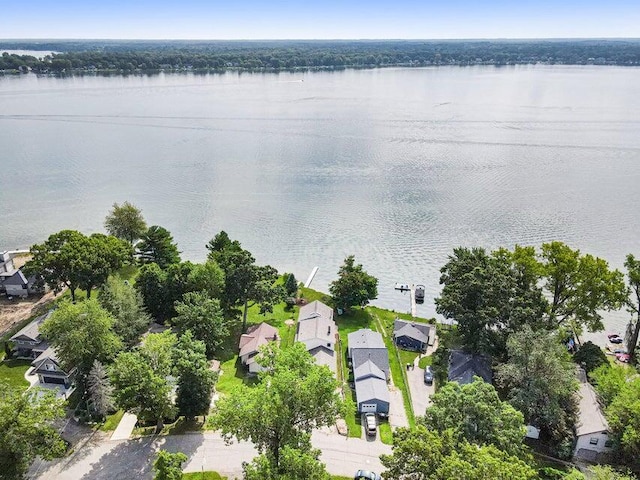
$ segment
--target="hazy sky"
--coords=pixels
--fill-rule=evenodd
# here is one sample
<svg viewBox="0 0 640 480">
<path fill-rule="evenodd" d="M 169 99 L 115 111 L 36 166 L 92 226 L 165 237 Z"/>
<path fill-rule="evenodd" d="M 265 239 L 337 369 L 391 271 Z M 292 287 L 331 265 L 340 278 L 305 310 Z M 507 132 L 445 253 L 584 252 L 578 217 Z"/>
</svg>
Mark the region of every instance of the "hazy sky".
<svg viewBox="0 0 640 480">
<path fill-rule="evenodd" d="M 139 39 L 268 39 L 447 38 L 505 38 L 640 37 L 640 0 L 408 0 L 305 1 L 273 0 L 264 1 L 252 0 L 219 1 L 215 0 L 102 0 L 0 0 L 0 38 L 116 38 Z"/>
</svg>

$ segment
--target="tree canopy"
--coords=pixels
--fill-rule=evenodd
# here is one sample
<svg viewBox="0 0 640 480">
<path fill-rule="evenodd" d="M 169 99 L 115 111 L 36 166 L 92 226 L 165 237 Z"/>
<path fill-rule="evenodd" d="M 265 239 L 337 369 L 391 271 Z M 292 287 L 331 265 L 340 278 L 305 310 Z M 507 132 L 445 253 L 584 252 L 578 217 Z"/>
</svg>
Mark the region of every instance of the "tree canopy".
<svg viewBox="0 0 640 480">
<path fill-rule="evenodd" d="M 62 456 L 65 452 L 66 446 L 57 429 L 54 425 L 55 421 L 64 416 L 62 401 L 56 398 L 54 392 L 31 389 L 24 392 L 20 389 L 16 389 L 7 384 L 0 383 L 0 477 L 9 480 L 19 480 L 23 479 L 32 461 L 38 456 L 48 460 Z"/>
<path fill-rule="evenodd" d="M 112 315 L 114 319 L 113 330 L 122 340 L 125 345 L 132 346 L 137 343 L 141 335 L 148 327 L 151 322 L 151 318 L 145 309 L 142 296 L 134 287 L 117 276 L 111 276 L 103 286 L 101 290 L 98 298 L 100 305 Z"/>
<path fill-rule="evenodd" d="M 77 304 L 62 302 L 49 318 L 40 327 L 40 332 L 56 350 L 58 356 L 67 369 L 77 367 L 79 379 L 81 383 L 92 367 L 95 360 L 105 363 L 110 361 L 122 347 L 121 339 L 113 331 L 114 319 L 107 311 L 103 309 L 95 299 L 90 299 Z"/>
<path fill-rule="evenodd" d="M 182 464 L 188 460 L 187 456 L 181 452 L 172 453 L 165 450 L 159 450 L 153 465 L 154 475 L 154 480 L 181 480 L 183 477 L 182 468 Z"/>
<path fill-rule="evenodd" d="M 40 278 L 57 293 L 65 287 L 69 288 L 74 302 L 76 288 L 86 289 L 88 299 L 93 287 L 102 285 L 107 279 L 112 274 L 131 258 L 132 252 L 130 245 L 123 241 L 114 237 L 101 234 L 94 234 L 88 237 L 76 231 L 70 230 L 65 230 L 51 235 L 43 244 L 36 244 L 31 247 L 31 253 L 32 257 L 25 266 L 25 272 L 29 275 L 35 275 Z"/>
<path fill-rule="evenodd" d="M 176 303 L 175 308 L 177 315 L 173 320 L 173 324 L 182 332 L 191 331 L 196 339 L 205 343 L 207 357 L 212 358 L 224 341 L 230 334 L 227 321 L 225 319 L 219 300 L 211 298 L 203 292 L 189 292 L 184 295 L 182 300 Z"/>
<path fill-rule="evenodd" d="M 281 473 L 283 449 L 288 447 L 310 453 L 310 436 L 312 429 L 333 424 L 341 408 L 341 401 L 336 393 L 337 383 L 328 367 L 318 365 L 300 342 L 283 350 L 271 343 L 263 347 L 259 362 L 267 369 L 259 374 L 259 383 L 253 387 L 240 386 L 217 401 L 215 411 L 210 419 L 213 427 L 220 430 L 226 439 L 249 440 L 255 445 L 259 452 L 265 454 L 274 470 Z"/>
<path fill-rule="evenodd" d="M 497 368 L 497 383 L 504 390 L 507 400 L 524 415 L 525 422 L 538 428 L 560 448 L 566 449 L 571 447 L 572 431 L 577 415 L 577 404 L 576 395 L 578 384 L 575 374 L 575 365 L 564 347 L 553 333 L 535 332 L 526 325 L 521 331 L 511 335 L 507 343 L 508 361 Z M 563 451 L 558 453 L 567 455 L 571 452 Z"/>
<path fill-rule="evenodd" d="M 382 455 L 381 460 L 386 469 L 382 474 L 386 480 L 403 480 L 409 478 L 416 480 L 445 480 L 454 479 L 477 480 L 495 479 L 502 480 L 532 480 L 537 478 L 537 472 L 522 459 L 508 454 L 491 445 L 473 445 L 463 440 L 452 430 L 437 431 L 429 430 L 426 426 L 419 424 L 414 429 L 402 428 L 395 429 L 392 455 Z"/>
<path fill-rule="evenodd" d="M 628 309 L 633 316 L 632 327 L 627 345 L 627 348 L 630 355 L 630 364 L 636 365 L 638 340 L 640 335 L 640 259 L 636 259 L 633 254 L 628 254 L 625 260 L 625 267 L 627 270 L 628 283 L 631 293 L 631 297 L 627 302 Z"/>
<path fill-rule="evenodd" d="M 353 306 L 358 306 L 363 307 L 373 300 L 377 298 L 378 292 L 377 288 L 378 284 L 378 279 L 370 275 L 364 270 L 362 264 L 355 264 L 355 257 L 352 255 L 347 257 L 338 272 L 338 278 L 331 283 L 329 289 L 335 303 L 336 307 L 341 308 L 346 310 Z"/>
<path fill-rule="evenodd" d="M 215 380 L 215 374 L 210 368 L 205 353 L 205 346 L 203 342 L 195 339 L 189 329 L 179 339 L 174 352 L 175 371 L 178 378 L 176 397 L 176 404 L 179 414 L 191 419 L 199 415 L 207 415 L 210 407 L 212 391 Z"/>
<path fill-rule="evenodd" d="M 523 421 L 523 415 L 509 404 L 500 400 L 494 387 L 476 377 L 472 383 L 463 385 L 453 382 L 447 383 L 431 396 L 431 404 L 426 410 L 425 416 L 419 421 L 429 429 L 440 432 L 450 431 L 458 442 L 464 441 L 478 445 L 493 445 L 511 455 L 520 455 L 526 450 L 523 441 L 526 430 Z"/>
<path fill-rule="evenodd" d="M 573 355 L 574 362 L 584 367 L 585 371 L 589 373 L 602 365 L 610 363 L 601 347 L 589 341 L 588 341 L 580 345 L 578 351 Z"/>
<path fill-rule="evenodd" d="M 87 382 L 88 402 L 91 413 L 101 419 L 105 418 L 108 413 L 113 410 L 115 404 L 113 398 L 113 389 L 110 382 L 107 371 L 103 365 L 98 360 L 94 360 L 92 367 L 87 377 Z"/>
<path fill-rule="evenodd" d="M 131 245 L 145 233 L 147 226 L 140 209 L 127 201 L 120 205 L 114 203 L 111 210 L 105 218 L 105 227 L 108 233 L 116 237 L 127 241 Z"/>
<path fill-rule="evenodd" d="M 140 240 L 136 246 L 137 255 L 139 260 L 142 264 L 155 263 L 163 270 L 170 265 L 175 264 L 180 262 L 179 252 L 169 231 L 160 226 L 155 225 L 150 227 L 140 236 Z"/>
</svg>

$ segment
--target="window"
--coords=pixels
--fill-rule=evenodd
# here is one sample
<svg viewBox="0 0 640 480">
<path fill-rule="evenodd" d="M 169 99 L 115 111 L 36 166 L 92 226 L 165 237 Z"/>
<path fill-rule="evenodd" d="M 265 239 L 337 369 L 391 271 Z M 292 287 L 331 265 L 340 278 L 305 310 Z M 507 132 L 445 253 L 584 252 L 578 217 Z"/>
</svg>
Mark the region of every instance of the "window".
<svg viewBox="0 0 640 480">
<path fill-rule="evenodd" d="M 596 437 L 591 437 L 590 440 L 590 444 L 593 445 L 598 445 L 598 438 Z"/>
<path fill-rule="evenodd" d="M 55 367 L 51 364 L 45 364 L 45 369 L 50 371 L 54 371 L 55 369 Z"/>
</svg>

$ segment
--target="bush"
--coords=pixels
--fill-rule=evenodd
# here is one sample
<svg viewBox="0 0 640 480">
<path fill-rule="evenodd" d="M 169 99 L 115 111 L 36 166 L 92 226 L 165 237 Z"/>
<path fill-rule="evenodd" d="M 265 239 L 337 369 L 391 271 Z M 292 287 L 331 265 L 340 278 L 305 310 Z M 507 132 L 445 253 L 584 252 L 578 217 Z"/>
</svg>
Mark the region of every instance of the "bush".
<svg viewBox="0 0 640 480">
<path fill-rule="evenodd" d="M 589 341 L 584 343 L 574 355 L 573 358 L 576 363 L 583 365 L 587 373 L 591 372 L 602 365 L 608 364 L 608 360 L 602 349 L 598 346 Z"/>
</svg>

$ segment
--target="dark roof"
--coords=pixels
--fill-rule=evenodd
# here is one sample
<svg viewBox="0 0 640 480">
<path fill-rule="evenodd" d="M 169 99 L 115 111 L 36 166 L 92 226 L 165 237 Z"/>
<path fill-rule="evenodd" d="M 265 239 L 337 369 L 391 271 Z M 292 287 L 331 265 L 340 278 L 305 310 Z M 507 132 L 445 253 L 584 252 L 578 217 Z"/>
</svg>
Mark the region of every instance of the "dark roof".
<svg viewBox="0 0 640 480">
<path fill-rule="evenodd" d="M 377 400 L 389 403 L 390 401 L 390 396 L 386 381 L 375 377 L 369 377 L 355 382 L 356 398 L 358 404 L 373 400 Z"/>
<path fill-rule="evenodd" d="M 354 378 L 356 382 L 360 381 L 360 380 L 365 378 L 372 377 L 379 378 L 386 381 L 386 376 L 385 372 L 378 367 L 375 363 L 369 360 L 359 366 L 354 368 Z"/>
<path fill-rule="evenodd" d="M 460 350 L 452 350 L 450 351 L 448 380 L 457 382 L 462 385 L 473 382 L 473 377 L 478 376 L 488 383 L 492 383 L 491 359 L 487 356 L 475 354 L 466 353 Z"/>
<path fill-rule="evenodd" d="M 394 322 L 394 336 L 397 337 L 406 336 L 414 339 L 426 344 L 428 342 L 432 327 L 427 324 L 416 322 L 407 321 L 396 318 Z"/>
<path fill-rule="evenodd" d="M 50 317 L 54 310 L 50 310 L 49 312 L 36 318 L 31 322 L 11 337 L 11 341 L 23 336 L 31 340 L 36 342 L 41 341 L 39 330 L 41 324 Z"/>
<path fill-rule="evenodd" d="M 370 361 L 386 374 L 387 379 L 389 375 L 389 360 L 386 348 L 381 349 L 357 349 L 352 352 L 352 361 L 354 372 L 361 366 Z"/>
<path fill-rule="evenodd" d="M 5 277 L 3 281 L 2 280 L 3 285 L 18 285 L 23 286 L 28 285 L 28 280 L 25 276 L 20 270 L 16 270 L 11 276 Z"/>
</svg>

